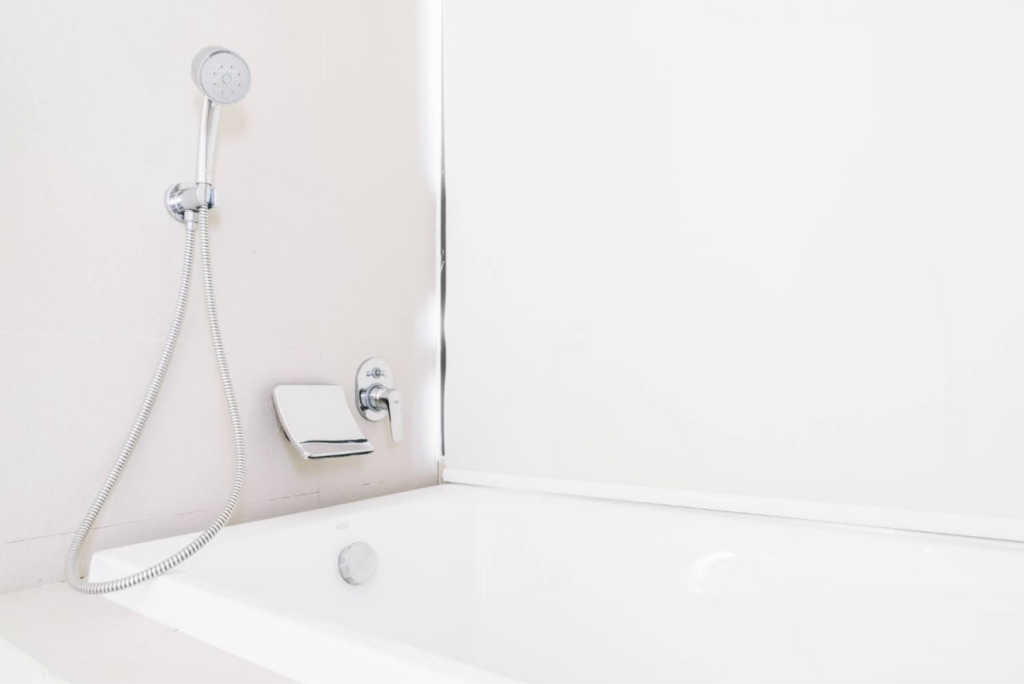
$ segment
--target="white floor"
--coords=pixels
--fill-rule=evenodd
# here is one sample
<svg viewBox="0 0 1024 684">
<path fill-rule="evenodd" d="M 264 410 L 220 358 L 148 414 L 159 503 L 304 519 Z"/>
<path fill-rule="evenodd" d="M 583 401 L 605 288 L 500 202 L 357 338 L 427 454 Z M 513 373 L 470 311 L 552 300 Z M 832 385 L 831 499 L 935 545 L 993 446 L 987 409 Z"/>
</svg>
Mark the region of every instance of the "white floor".
<svg viewBox="0 0 1024 684">
<path fill-rule="evenodd" d="M 50 673 L 45 667 L 5 641 L 0 640 L 0 683 L 6 684 L 11 683 L 33 684 L 37 682 L 63 681 Z"/>
<path fill-rule="evenodd" d="M 79 595 L 61 583 L 0 596 L 0 684 L 11 682 L 255 682 L 287 682 L 282 677 L 152 621 L 100 597 Z"/>
</svg>

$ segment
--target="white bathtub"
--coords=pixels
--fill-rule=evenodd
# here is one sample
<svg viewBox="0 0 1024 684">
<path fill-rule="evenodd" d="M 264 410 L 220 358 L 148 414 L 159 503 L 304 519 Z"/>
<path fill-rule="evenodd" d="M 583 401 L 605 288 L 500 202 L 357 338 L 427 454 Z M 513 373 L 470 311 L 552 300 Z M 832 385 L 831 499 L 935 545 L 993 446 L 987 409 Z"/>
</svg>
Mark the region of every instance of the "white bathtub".
<svg viewBox="0 0 1024 684">
<path fill-rule="evenodd" d="M 446 485 L 228 528 L 209 548 L 163 578 L 111 597 L 119 603 L 262 666 L 299 681 L 409 681 L 509 679 L 535 681 L 1024 681 L 1024 544 L 892 531 L 457 485 Z M 186 536 L 101 552 L 91 562 L 95 580 L 138 570 L 180 547 Z M 368 585 L 350 586 L 341 580 L 335 563 L 339 550 L 356 539 L 370 543 L 379 555 L 379 573 Z"/>
</svg>

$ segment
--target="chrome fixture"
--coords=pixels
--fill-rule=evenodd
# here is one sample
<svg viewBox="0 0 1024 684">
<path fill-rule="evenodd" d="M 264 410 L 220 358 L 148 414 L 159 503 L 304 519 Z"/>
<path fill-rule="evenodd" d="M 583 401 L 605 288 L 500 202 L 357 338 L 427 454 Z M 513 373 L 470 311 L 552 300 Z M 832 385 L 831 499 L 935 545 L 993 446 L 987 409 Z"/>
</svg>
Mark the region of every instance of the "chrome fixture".
<svg viewBox="0 0 1024 684">
<path fill-rule="evenodd" d="M 373 447 L 356 425 L 346 400 L 344 390 L 338 385 L 277 385 L 273 391 L 273 401 L 279 422 L 288 439 L 303 458 L 314 459 L 349 456 L 373 453 Z"/>
<path fill-rule="evenodd" d="M 177 184 L 165 194 L 165 206 L 175 219 L 185 224 L 185 252 L 178 294 L 170 331 L 141 408 L 117 459 L 74 536 L 66 558 L 65 577 L 70 587 L 83 593 L 100 594 L 128 588 L 167 572 L 203 548 L 223 527 L 233 514 L 241 494 L 245 473 L 245 448 L 240 415 L 232 384 L 220 331 L 214 294 L 208 235 L 209 210 L 215 204 L 215 193 L 211 184 L 213 152 L 220 105 L 237 102 L 247 93 L 249 86 L 249 70 L 244 60 L 236 54 L 220 47 L 210 47 L 200 52 L 192 63 L 192 78 L 205 95 L 200 126 L 196 184 Z M 139 572 L 105 582 L 92 582 L 80 575 L 79 556 L 88 534 L 131 456 L 153 407 L 172 357 L 184 319 L 191 281 L 196 233 L 199 241 L 204 292 L 211 337 L 233 434 L 235 458 L 235 470 L 232 488 L 227 502 L 215 520 L 191 542 L 175 554 Z"/>
<path fill-rule="evenodd" d="M 354 585 L 364 584 L 372 579 L 377 569 L 377 556 L 374 550 L 369 544 L 360 541 L 350 544 L 341 551 L 338 558 L 338 569 L 345 582 Z"/>
<path fill-rule="evenodd" d="M 376 422 L 388 417 L 393 441 L 400 442 L 403 436 L 403 409 L 401 392 L 395 389 L 394 375 L 389 365 L 381 359 L 372 358 L 363 362 L 359 368 L 356 377 L 356 402 L 361 415 L 367 420 Z"/>
<path fill-rule="evenodd" d="M 251 81 L 248 64 L 237 54 L 221 47 L 211 46 L 199 52 L 192 62 L 192 78 L 197 87 L 205 94 L 201 119 L 198 143 L 196 180 L 195 184 L 177 183 L 166 191 L 164 200 L 166 208 L 173 218 L 183 223 L 188 220 L 187 212 L 195 212 L 202 206 L 212 209 L 216 204 L 216 191 L 212 184 L 213 162 L 221 105 L 236 103 L 247 94 Z"/>
</svg>

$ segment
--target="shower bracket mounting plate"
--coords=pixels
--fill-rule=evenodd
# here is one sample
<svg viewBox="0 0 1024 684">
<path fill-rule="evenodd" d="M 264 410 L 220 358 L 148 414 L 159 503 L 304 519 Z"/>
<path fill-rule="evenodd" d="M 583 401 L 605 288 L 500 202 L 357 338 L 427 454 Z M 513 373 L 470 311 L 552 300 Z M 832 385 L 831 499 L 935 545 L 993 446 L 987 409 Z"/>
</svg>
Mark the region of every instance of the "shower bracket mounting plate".
<svg viewBox="0 0 1024 684">
<path fill-rule="evenodd" d="M 207 183 L 192 184 L 178 183 L 168 188 L 164 196 L 164 206 L 173 219 L 184 224 L 186 219 L 185 215 L 186 211 L 196 211 L 205 205 L 211 210 L 216 206 L 217 196 L 216 188 Z"/>
<path fill-rule="evenodd" d="M 394 375 L 389 364 L 380 358 L 370 358 L 363 362 L 357 371 L 355 401 L 360 414 L 366 419 L 374 422 L 382 420 L 388 415 L 387 409 L 372 406 L 369 397 L 370 391 L 381 388 L 390 390 L 395 388 Z"/>
</svg>

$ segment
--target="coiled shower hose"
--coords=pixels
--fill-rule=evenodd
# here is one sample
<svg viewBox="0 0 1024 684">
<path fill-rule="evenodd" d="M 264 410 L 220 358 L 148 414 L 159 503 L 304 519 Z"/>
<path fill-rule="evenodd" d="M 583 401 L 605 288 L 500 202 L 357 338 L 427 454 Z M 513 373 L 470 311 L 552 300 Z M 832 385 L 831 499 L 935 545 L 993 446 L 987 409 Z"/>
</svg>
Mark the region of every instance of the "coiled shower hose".
<svg viewBox="0 0 1024 684">
<path fill-rule="evenodd" d="M 185 253 L 181 279 L 172 324 L 144 401 L 122 450 L 74 536 L 66 558 L 65 575 L 67 583 L 77 591 L 90 594 L 101 594 L 128 588 L 165 573 L 180 564 L 205 546 L 224 526 L 232 515 L 239 501 L 245 477 L 245 449 L 240 416 L 220 332 L 214 295 L 209 249 L 208 228 L 208 207 L 198 209 L 198 232 L 207 315 L 217 364 L 233 432 L 235 455 L 235 471 L 233 484 L 227 503 L 212 524 L 190 543 L 172 556 L 142 571 L 110 581 L 92 582 L 80 576 L 78 565 L 80 552 L 93 525 L 132 454 L 155 402 L 174 351 L 185 314 L 192 275 L 195 223 L 187 220 Z"/>
</svg>

